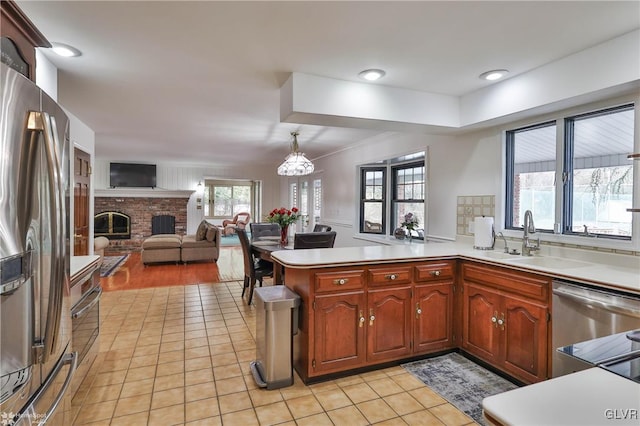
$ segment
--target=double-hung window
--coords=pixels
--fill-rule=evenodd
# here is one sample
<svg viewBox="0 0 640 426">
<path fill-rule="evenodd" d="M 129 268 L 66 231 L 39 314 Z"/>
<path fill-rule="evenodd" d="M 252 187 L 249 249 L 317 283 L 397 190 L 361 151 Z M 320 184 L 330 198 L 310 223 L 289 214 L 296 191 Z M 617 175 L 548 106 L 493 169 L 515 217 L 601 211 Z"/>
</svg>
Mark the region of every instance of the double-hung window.
<svg viewBox="0 0 640 426">
<path fill-rule="evenodd" d="M 360 227 L 360 232 L 364 233 L 383 234 L 386 221 L 386 167 L 361 167 L 361 178 Z"/>
<path fill-rule="evenodd" d="M 395 229 L 402 227 L 406 214 L 411 213 L 418 222 L 411 235 L 416 238 L 424 238 L 425 214 L 425 152 L 416 153 L 383 161 L 373 164 L 360 166 L 360 233 L 391 235 Z"/>
<path fill-rule="evenodd" d="M 521 229 L 525 210 L 531 210 L 535 219 L 536 229 L 550 233 L 620 239 L 631 239 L 632 213 L 628 211 L 632 206 L 633 182 L 633 164 L 626 156 L 634 151 L 634 104 L 626 105 L 570 116 L 528 127 L 511 130 L 506 133 L 507 173 L 506 228 Z"/>
<path fill-rule="evenodd" d="M 425 179 L 425 172 L 424 161 L 392 167 L 393 175 L 393 189 L 392 212 L 394 228 L 401 227 L 406 215 L 410 213 L 415 216 L 418 225 L 415 230 L 411 231 L 413 237 L 424 238 L 424 201 Z"/>
</svg>

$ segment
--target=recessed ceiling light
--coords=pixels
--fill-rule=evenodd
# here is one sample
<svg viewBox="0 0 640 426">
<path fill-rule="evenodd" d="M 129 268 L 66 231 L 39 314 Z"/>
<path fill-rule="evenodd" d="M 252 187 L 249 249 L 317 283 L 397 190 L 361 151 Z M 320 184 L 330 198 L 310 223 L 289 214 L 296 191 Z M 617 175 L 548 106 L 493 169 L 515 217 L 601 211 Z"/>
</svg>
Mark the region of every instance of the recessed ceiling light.
<svg viewBox="0 0 640 426">
<path fill-rule="evenodd" d="M 478 78 L 490 81 L 494 81 L 499 79 L 505 76 L 508 72 L 508 70 L 504 69 L 496 69 L 498 70 L 493 70 L 482 73 Z"/>
<path fill-rule="evenodd" d="M 359 77 L 368 81 L 373 81 L 377 80 L 381 78 L 386 74 L 384 70 L 378 69 L 368 69 L 363 71 L 358 74 Z"/>
<path fill-rule="evenodd" d="M 83 54 L 77 49 L 71 46 L 62 43 L 52 42 L 52 50 L 60 56 L 67 57 L 77 57 Z"/>
</svg>

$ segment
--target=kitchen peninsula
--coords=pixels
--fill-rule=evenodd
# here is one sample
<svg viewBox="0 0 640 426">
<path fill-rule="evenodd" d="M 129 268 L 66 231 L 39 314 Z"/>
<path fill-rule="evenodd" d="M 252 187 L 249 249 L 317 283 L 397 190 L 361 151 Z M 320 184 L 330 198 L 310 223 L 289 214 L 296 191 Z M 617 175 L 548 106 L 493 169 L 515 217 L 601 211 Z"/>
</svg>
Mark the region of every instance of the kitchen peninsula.
<svg viewBox="0 0 640 426">
<path fill-rule="evenodd" d="M 551 376 L 551 280 L 560 278 L 587 285 L 624 291 L 640 297 L 640 257 L 597 255 L 610 263 L 595 263 L 586 250 L 566 250 L 571 258 L 547 255 L 528 257 L 474 250 L 466 243 L 429 243 L 397 246 L 377 246 L 278 251 L 272 254 L 273 259 L 285 268 L 285 285 L 299 294 L 302 299 L 298 334 L 294 338 L 294 365 L 304 382 L 316 381 L 337 373 L 343 374 L 353 370 L 374 368 L 378 365 L 460 348 L 524 383 L 541 382 Z M 513 325 L 505 328 L 507 320 Z M 484 305 L 491 300 L 492 306 Z"/>
</svg>

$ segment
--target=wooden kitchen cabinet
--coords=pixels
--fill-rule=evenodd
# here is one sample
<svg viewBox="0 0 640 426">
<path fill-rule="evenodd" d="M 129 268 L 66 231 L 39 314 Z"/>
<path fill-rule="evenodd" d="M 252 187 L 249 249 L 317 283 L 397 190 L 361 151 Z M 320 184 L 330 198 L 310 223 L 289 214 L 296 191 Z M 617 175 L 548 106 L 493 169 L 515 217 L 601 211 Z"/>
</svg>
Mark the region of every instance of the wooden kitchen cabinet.
<svg viewBox="0 0 640 426">
<path fill-rule="evenodd" d="M 315 346 L 312 369 L 318 373 L 329 373 L 359 367 L 365 364 L 366 359 L 365 340 L 365 316 L 366 308 L 364 291 L 317 296 L 314 303 L 315 330 L 313 334 Z"/>
<path fill-rule="evenodd" d="M 499 293 L 486 287 L 465 283 L 463 292 L 464 296 L 463 319 L 463 348 L 470 353 L 496 365 L 499 363 L 499 350 L 497 320 L 500 313 L 500 303 L 501 297 Z"/>
<path fill-rule="evenodd" d="M 2 39 L 2 62 L 19 72 L 31 80 L 35 82 L 35 70 L 36 64 L 35 47 L 44 47 L 48 48 L 52 46 L 48 41 L 16 4 L 14 1 L 3 1 L 0 4 L 0 35 Z"/>
<path fill-rule="evenodd" d="M 453 340 L 453 312 L 454 298 L 452 281 L 415 286 L 413 303 L 414 329 L 414 354 L 424 353 L 451 348 L 455 346 Z"/>
<path fill-rule="evenodd" d="M 392 360 L 406 357 L 411 354 L 411 339 L 412 335 L 411 322 L 411 287 L 408 285 L 400 287 L 396 286 L 388 288 L 369 290 L 367 297 L 367 361 L 371 362 Z"/>
<path fill-rule="evenodd" d="M 467 263 L 462 265 L 463 289 L 463 333 L 462 348 L 469 353 L 478 357 L 524 382 L 529 383 L 545 380 L 548 376 L 549 338 L 550 326 L 548 295 L 550 281 L 546 278 L 527 273 L 521 273 L 483 265 Z"/>
<path fill-rule="evenodd" d="M 433 261 L 419 264 L 415 266 L 414 283 L 413 310 L 414 332 L 413 341 L 414 345 L 413 354 L 422 354 L 456 347 L 453 337 L 455 328 L 453 318 L 455 299 L 454 291 L 455 265 L 453 261 L 446 260 L 444 261 Z"/>
<path fill-rule="evenodd" d="M 375 266 L 325 268 L 314 270 L 289 269 L 285 275 L 285 284 L 301 295 L 302 301 L 299 333 L 294 336 L 294 365 L 303 380 L 402 359 L 454 347 L 452 336 L 454 260 L 437 262 L 412 262 Z"/>
</svg>

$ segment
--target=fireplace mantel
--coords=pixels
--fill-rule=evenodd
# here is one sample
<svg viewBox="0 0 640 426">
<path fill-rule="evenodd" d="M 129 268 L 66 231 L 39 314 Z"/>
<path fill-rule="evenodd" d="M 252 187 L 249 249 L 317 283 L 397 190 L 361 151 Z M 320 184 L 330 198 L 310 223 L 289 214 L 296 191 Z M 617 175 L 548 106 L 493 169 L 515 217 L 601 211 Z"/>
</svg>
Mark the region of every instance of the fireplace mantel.
<svg viewBox="0 0 640 426">
<path fill-rule="evenodd" d="M 108 189 L 95 189 L 94 194 L 95 197 L 132 197 L 155 198 L 189 198 L 196 191 L 192 190 L 170 190 L 155 188 L 156 189 L 148 188 L 110 188 Z"/>
</svg>

